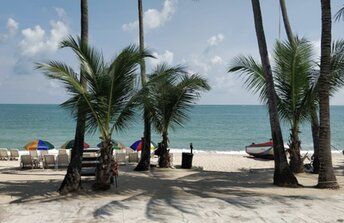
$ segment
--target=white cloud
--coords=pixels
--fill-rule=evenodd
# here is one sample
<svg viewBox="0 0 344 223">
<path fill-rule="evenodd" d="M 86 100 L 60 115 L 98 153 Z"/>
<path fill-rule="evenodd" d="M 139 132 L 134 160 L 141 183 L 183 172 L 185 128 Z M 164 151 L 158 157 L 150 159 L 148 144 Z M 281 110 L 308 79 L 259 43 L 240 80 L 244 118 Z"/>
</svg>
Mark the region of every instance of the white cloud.
<svg viewBox="0 0 344 223">
<path fill-rule="evenodd" d="M 149 59 L 148 62 L 149 63 L 151 67 L 156 67 L 158 64 L 165 63 L 169 65 L 171 65 L 173 62 L 174 56 L 173 52 L 167 50 L 162 54 L 158 54 L 157 52 L 153 52 L 152 55 L 156 58 Z"/>
<path fill-rule="evenodd" d="M 211 58 L 211 62 L 213 65 L 222 64 L 223 63 L 223 59 L 219 56 L 213 56 L 215 57 Z"/>
<path fill-rule="evenodd" d="M 50 33 L 51 34 L 47 35 L 45 30 L 38 25 L 32 28 L 29 28 L 22 30 L 23 39 L 20 41 L 19 46 L 20 47 L 22 56 L 27 56 L 31 57 L 40 54 L 52 53 L 56 51 L 58 47 L 59 42 L 67 35 L 69 30 L 67 25 L 61 21 L 50 21 L 51 28 Z"/>
<path fill-rule="evenodd" d="M 223 34 L 221 33 L 218 34 L 214 36 L 213 36 L 207 40 L 208 44 L 211 46 L 216 46 L 220 44 L 222 41 L 223 43 L 224 38 L 225 38 Z"/>
<path fill-rule="evenodd" d="M 9 18 L 7 22 L 7 29 L 8 29 L 10 34 L 14 34 L 18 28 L 19 24 L 17 21 L 12 18 Z"/>
<path fill-rule="evenodd" d="M 55 9 L 57 13 L 58 16 L 62 18 L 65 18 L 67 14 L 66 13 L 64 9 L 62 8 L 60 8 L 56 7 Z"/>
<path fill-rule="evenodd" d="M 148 10 L 144 12 L 144 19 L 143 17 L 144 24 L 144 28 L 146 31 L 151 29 L 155 29 L 162 26 L 168 21 L 170 20 L 175 11 L 175 0 L 165 0 L 164 3 L 163 7 L 161 11 L 159 11 L 156 9 L 148 9 Z M 137 30 L 138 28 L 138 20 L 135 21 L 127 24 L 125 24 L 121 27 L 124 31 L 128 31 Z"/>
</svg>

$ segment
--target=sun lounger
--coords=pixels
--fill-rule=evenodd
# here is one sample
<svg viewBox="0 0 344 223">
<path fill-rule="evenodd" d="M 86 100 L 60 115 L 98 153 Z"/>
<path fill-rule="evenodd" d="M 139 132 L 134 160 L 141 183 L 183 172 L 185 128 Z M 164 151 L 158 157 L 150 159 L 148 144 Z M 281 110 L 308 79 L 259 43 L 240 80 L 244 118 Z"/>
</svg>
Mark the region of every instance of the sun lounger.
<svg viewBox="0 0 344 223">
<path fill-rule="evenodd" d="M 55 159 L 54 155 L 44 155 L 43 160 L 43 168 L 55 168 Z"/>
<path fill-rule="evenodd" d="M 10 160 L 18 160 L 19 158 L 19 150 L 15 148 L 11 148 L 9 149 L 10 155 Z"/>
<path fill-rule="evenodd" d="M 66 154 L 58 154 L 57 157 L 57 167 L 60 168 L 64 168 L 68 167 L 69 163 L 69 156 Z"/>
<path fill-rule="evenodd" d="M 126 154 L 124 153 L 116 153 L 115 159 L 120 166 L 122 164 L 126 165 Z"/>
<path fill-rule="evenodd" d="M 9 160 L 8 152 L 7 148 L 1 148 L 0 151 L 0 160 Z"/>
<path fill-rule="evenodd" d="M 65 149 L 58 149 L 58 155 L 65 154 L 67 155 L 67 150 Z"/>
<path fill-rule="evenodd" d="M 48 155 L 48 151 L 46 150 L 41 150 L 40 152 L 39 159 L 40 163 L 42 161 L 43 162 L 44 155 Z"/>
<path fill-rule="evenodd" d="M 39 158 L 37 150 L 30 150 L 29 152 L 31 156 L 32 159 L 38 159 Z"/>
<path fill-rule="evenodd" d="M 32 155 L 21 155 L 20 158 L 20 167 L 23 168 L 33 168 L 34 166 L 31 156 Z"/>
<path fill-rule="evenodd" d="M 138 163 L 139 159 L 138 157 L 138 153 L 136 152 L 132 153 L 129 153 L 128 162 L 131 163 Z"/>
</svg>

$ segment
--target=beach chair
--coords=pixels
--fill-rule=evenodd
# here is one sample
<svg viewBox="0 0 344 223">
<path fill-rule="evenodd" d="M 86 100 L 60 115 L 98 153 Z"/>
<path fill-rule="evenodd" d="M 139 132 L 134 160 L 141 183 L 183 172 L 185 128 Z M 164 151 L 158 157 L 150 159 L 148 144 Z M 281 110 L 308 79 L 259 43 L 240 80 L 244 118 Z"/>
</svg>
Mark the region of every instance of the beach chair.
<svg viewBox="0 0 344 223">
<path fill-rule="evenodd" d="M 19 150 L 15 148 L 11 148 L 9 149 L 10 155 L 10 160 L 18 160 L 19 158 Z"/>
<path fill-rule="evenodd" d="M 39 159 L 40 163 L 42 161 L 43 162 L 44 155 L 48 155 L 48 151 L 46 150 L 41 150 L 40 152 Z"/>
<path fill-rule="evenodd" d="M 132 149 L 128 147 L 126 147 L 125 150 L 126 155 L 130 155 L 128 154 L 132 153 L 136 152 Z"/>
<path fill-rule="evenodd" d="M 21 155 L 20 158 L 20 167 L 23 168 L 33 168 L 34 166 L 31 156 L 32 155 Z"/>
<path fill-rule="evenodd" d="M 69 156 L 66 154 L 58 154 L 57 157 L 57 168 L 64 168 L 68 167 L 69 163 Z"/>
<path fill-rule="evenodd" d="M 120 165 L 126 165 L 126 154 L 124 153 L 116 153 L 115 159 L 119 166 Z"/>
<path fill-rule="evenodd" d="M 68 155 L 67 152 L 67 150 L 65 149 L 58 149 L 58 155 L 62 155 L 63 154 Z"/>
<path fill-rule="evenodd" d="M 53 155 L 44 155 L 43 160 L 43 167 L 44 169 L 51 168 L 55 168 L 55 156 Z"/>
<path fill-rule="evenodd" d="M 30 150 L 29 153 L 30 154 L 32 159 L 38 159 L 39 158 L 37 150 Z"/>
<path fill-rule="evenodd" d="M 9 160 L 8 152 L 7 148 L 1 148 L 0 151 L 0 160 Z"/>
<path fill-rule="evenodd" d="M 129 153 L 128 162 L 131 163 L 138 163 L 139 159 L 138 157 L 138 153 L 136 152 L 132 153 Z"/>
</svg>

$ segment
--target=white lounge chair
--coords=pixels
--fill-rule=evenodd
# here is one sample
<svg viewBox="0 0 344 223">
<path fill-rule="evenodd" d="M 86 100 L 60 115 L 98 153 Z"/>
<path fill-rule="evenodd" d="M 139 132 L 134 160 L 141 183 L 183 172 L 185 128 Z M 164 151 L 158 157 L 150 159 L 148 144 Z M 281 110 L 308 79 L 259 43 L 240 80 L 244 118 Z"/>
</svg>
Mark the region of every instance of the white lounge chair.
<svg viewBox="0 0 344 223">
<path fill-rule="evenodd" d="M 0 151 L 0 160 L 9 160 L 8 152 L 7 148 L 1 148 Z"/>
<path fill-rule="evenodd" d="M 43 160 L 43 168 L 55 168 L 55 156 L 53 155 L 44 155 Z"/>
<path fill-rule="evenodd" d="M 64 154 L 68 155 L 67 152 L 67 150 L 65 149 L 58 149 L 58 155 Z"/>
<path fill-rule="evenodd" d="M 58 154 L 57 157 L 57 167 L 60 168 L 64 168 L 68 167 L 69 163 L 69 156 L 66 154 Z"/>
<path fill-rule="evenodd" d="M 39 159 L 40 163 L 42 161 L 43 162 L 44 155 L 48 155 L 48 151 L 46 150 L 41 150 L 40 152 Z"/>
<path fill-rule="evenodd" d="M 139 159 L 138 157 L 138 153 L 136 152 L 132 153 L 129 153 L 128 162 L 131 163 L 138 163 Z"/>
<path fill-rule="evenodd" d="M 124 165 L 122 164 L 126 165 L 126 154 L 124 153 L 116 153 L 115 158 L 116 162 L 117 160 L 118 165 L 122 165 L 120 164 Z"/>
<path fill-rule="evenodd" d="M 15 148 L 11 148 L 9 149 L 10 155 L 10 160 L 18 160 L 19 158 L 19 150 Z"/>
<path fill-rule="evenodd" d="M 20 167 L 23 168 L 33 168 L 34 166 L 31 156 L 32 155 L 21 155 L 20 158 Z"/>
<path fill-rule="evenodd" d="M 30 150 L 29 153 L 30 154 L 32 159 L 38 159 L 39 158 L 37 150 Z"/>
</svg>

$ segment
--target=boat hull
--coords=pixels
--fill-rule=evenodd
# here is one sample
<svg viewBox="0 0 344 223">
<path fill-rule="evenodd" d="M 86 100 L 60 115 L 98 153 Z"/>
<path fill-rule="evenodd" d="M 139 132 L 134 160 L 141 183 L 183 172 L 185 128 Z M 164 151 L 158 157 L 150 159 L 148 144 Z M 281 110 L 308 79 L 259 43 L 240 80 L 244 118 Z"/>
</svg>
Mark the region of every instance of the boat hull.
<svg viewBox="0 0 344 223">
<path fill-rule="evenodd" d="M 251 145 L 245 147 L 245 149 L 246 153 L 255 157 L 260 158 L 268 159 L 272 159 L 274 158 L 273 147 L 272 143 L 270 140 L 269 142 L 257 144 L 252 143 Z"/>
</svg>

